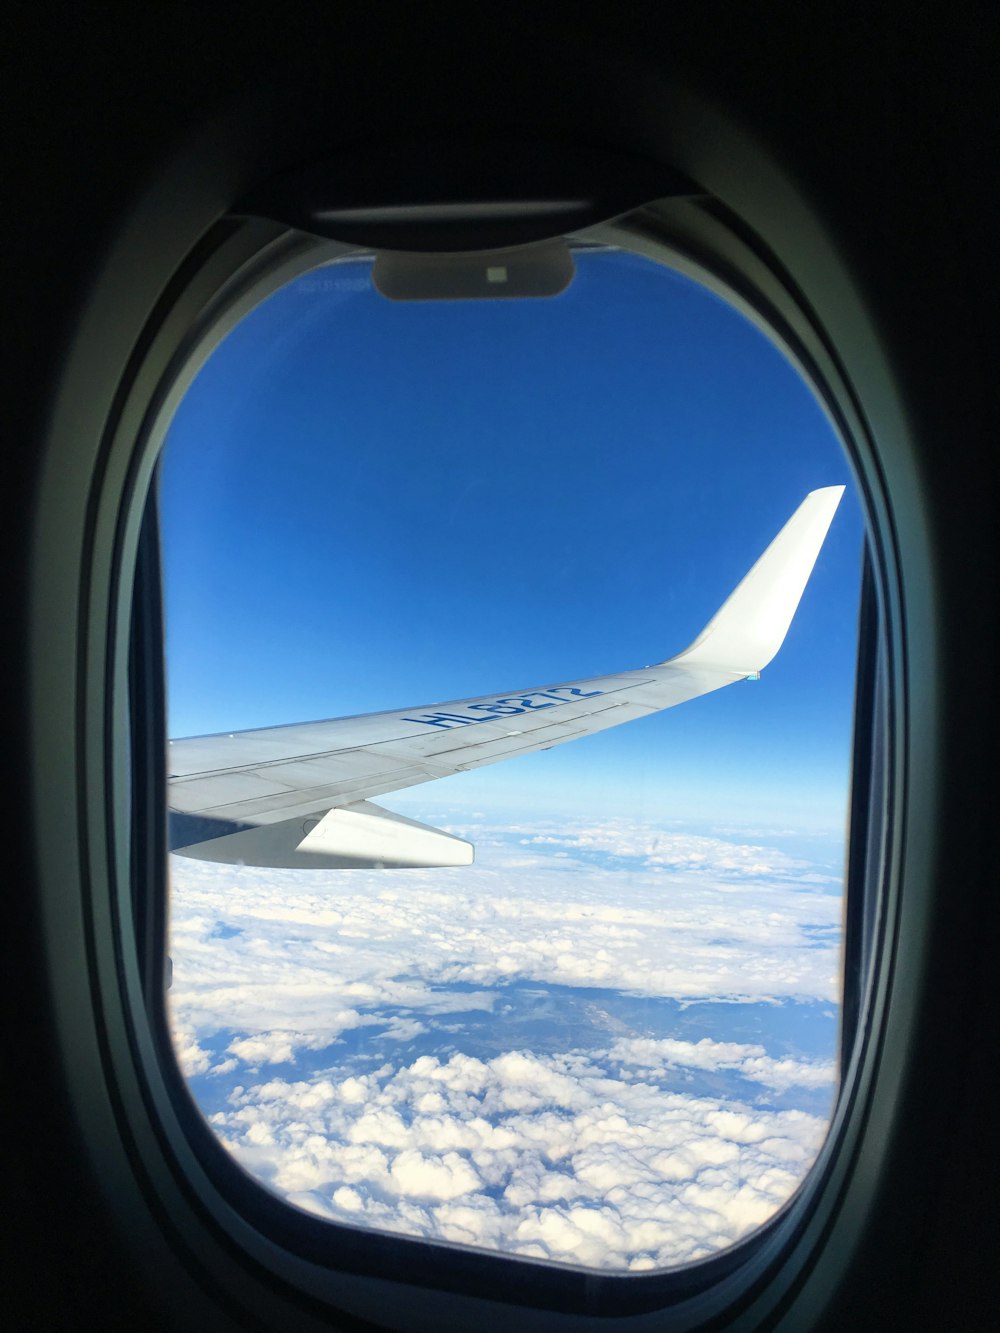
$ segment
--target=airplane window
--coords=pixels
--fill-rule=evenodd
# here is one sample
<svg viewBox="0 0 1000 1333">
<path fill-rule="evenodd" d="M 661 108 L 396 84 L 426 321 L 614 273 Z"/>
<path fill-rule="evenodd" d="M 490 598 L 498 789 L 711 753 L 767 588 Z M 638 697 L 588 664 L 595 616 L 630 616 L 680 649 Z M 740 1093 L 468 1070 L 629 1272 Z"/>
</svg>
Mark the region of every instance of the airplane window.
<svg viewBox="0 0 1000 1333">
<path fill-rule="evenodd" d="M 752 322 L 694 280 L 625 250 L 577 248 L 572 281 L 558 294 L 475 300 L 391 300 L 374 285 L 370 257 L 341 259 L 288 282 L 234 326 L 195 378 L 171 422 L 160 470 L 169 731 L 171 1023 L 178 1062 L 204 1119 L 245 1172 L 291 1206 L 335 1223 L 610 1272 L 646 1273 L 710 1256 L 755 1231 L 793 1196 L 822 1147 L 837 1093 L 842 977 L 841 944 L 863 519 L 844 451 L 809 385 Z"/>
</svg>

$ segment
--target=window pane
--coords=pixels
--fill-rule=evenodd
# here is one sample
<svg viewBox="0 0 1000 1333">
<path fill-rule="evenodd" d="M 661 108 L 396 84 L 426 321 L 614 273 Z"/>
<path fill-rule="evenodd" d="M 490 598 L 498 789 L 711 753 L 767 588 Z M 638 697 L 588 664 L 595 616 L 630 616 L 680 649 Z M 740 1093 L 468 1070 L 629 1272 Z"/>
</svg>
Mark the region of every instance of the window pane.
<svg viewBox="0 0 1000 1333">
<path fill-rule="evenodd" d="M 178 1059 L 206 1119 L 240 1165 L 293 1205 L 336 1221 L 607 1270 L 647 1271 L 710 1255 L 758 1227 L 795 1191 L 823 1143 L 835 1095 L 841 983 L 841 930 L 862 519 L 844 455 L 810 389 L 762 334 L 711 292 L 665 268 L 621 251 L 579 251 L 570 288 L 546 300 L 389 302 L 372 287 L 369 261 L 337 262 L 301 277 L 258 306 L 217 348 L 186 394 L 169 431 L 161 482 L 170 736 L 205 736 L 331 718 L 532 690 L 659 663 L 689 645 L 811 489 L 848 485 L 782 648 L 761 676 L 563 745 L 371 797 L 378 805 L 476 844 L 476 864 L 428 868 L 278 869 L 171 856 L 171 1013 Z M 233 777 L 232 807 L 244 812 L 267 783 L 260 767 Z M 446 741 L 466 720 L 440 726 Z"/>
</svg>

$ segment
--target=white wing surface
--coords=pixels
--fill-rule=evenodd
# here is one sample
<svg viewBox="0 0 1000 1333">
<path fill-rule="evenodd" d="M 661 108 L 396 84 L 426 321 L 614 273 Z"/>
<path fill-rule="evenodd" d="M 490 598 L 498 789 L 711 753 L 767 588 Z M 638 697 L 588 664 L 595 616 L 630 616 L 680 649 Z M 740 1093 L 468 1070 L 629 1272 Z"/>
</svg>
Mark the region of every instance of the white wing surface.
<svg viewBox="0 0 1000 1333">
<path fill-rule="evenodd" d="M 837 485 L 811 492 L 699 636 L 681 654 L 656 665 L 612 675 L 374 714 L 171 741 L 169 745 L 169 794 L 172 850 L 206 860 L 284 867 L 434 866 L 468 864 L 474 855 L 469 843 L 372 805 L 372 797 L 573 740 L 661 710 L 761 672 L 781 646 L 845 488 Z"/>
</svg>

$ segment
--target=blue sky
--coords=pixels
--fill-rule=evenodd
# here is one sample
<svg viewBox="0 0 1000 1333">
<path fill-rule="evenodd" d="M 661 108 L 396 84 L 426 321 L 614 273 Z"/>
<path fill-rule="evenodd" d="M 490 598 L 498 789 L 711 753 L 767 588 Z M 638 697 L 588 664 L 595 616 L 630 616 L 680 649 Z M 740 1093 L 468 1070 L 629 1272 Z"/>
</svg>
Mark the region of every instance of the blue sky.
<svg viewBox="0 0 1000 1333">
<path fill-rule="evenodd" d="M 170 735 L 180 736 L 394 708 L 546 684 L 648 664 L 678 652 L 694 637 L 811 488 L 850 483 L 785 645 L 759 683 L 739 685 L 599 736 L 384 800 L 407 814 L 448 802 L 498 810 L 597 808 L 687 821 L 753 823 L 832 831 L 842 827 L 849 756 L 862 521 L 845 458 L 812 394 L 770 342 L 727 305 L 688 280 L 633 255 L 602 253 L 579 255 L 575 280 L 561 297 L 538 301 L 392 303 L 372 290 L 362 261 L 308 274 L 265 301 L 221 343 L 182 402 L 169 433 L 162 478 Z"/>
</svg>

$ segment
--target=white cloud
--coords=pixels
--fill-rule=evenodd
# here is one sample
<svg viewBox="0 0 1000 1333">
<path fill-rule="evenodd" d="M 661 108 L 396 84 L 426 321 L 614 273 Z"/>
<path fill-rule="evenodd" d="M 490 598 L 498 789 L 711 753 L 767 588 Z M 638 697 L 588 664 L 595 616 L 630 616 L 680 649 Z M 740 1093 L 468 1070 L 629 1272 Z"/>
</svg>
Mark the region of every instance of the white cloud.
<svg viewBox="0 0 1000 1333">
<path fill-rule="evenodd" d="M 438 1157 L 427 1156 L 416 1150 L 408 1149 L 399 1153 L 392 1162 L 389 1176 L 401 1195 L 421 1197 L 439 1201 L 460 1198 L 476 1191 L 482 1183 L 479 1176 L 466 1159 L 452 1151 Z"/>
<path fill-rule="evenodd" d="M 350 1213 L 356 1213 L 362 1211 L 364 1207 L 364 1201 L 358 1191 L 348 1186 L 341 1186 L 333 1192 L 332 1201 L 335 1206 L 343 1212 Z"/>
<path fill-rule="evenodd" d="M 485 1062 L 454 1054 L 448 1062 L 426 1057 L 367 1079 L 365 1102 L 347 1099 L 329 1079 L 272 1082 L 233 1094 L 231 1109 L 214 1117 L 215 1127 L 240 1162 L 292 1201 L 369 1226 L 607 1268 L 658 1267 L 691 1259 L 731 1243 L 771 1215 L 801 1181 L 825 1134 L 826 1121 L 799 1111 L 777 1111 L 670 1092 L 609 1074 L 617 1059 L 612 1052 L 542 1058 L 511 1051 Z M 541 1090 L 523 1105 L 526 1077 Z M 431 1089 L 438 1098 L 429 1112 L 419 1108 Z"/>
<path fill-rule="evenodd" d="M 831 1095 L 837 1078 L 833 1060 L 797 1060 L 790 1058 L 776 1059 L 767 1055 L 764 1047 L 759 1045 L 719 1042 L 706 1037 L 695 1043 L 670 1039 L 640 1039 L 621 1039 L 612 1047 L 611 1056 L 622 1064 L 663 1074 L 668 1068 L 685 1067 L 706 1070 L 727 1070 L 779 1092 L 784 1092 L 794 1087 L 831 1089 Z"/>
<path fill-rule="evenodd" d="M 601 992 L 678 1001 L 839 1002 L 840 898 L 814 866 L 766 845 L 687 835 L 611 820 L 570 834 L 542 823 L 496 833 L 467 829 L 479 846 L 479 863 L 462 870 L 389 872 L 278 872 L 174 859 L 170 949 L 175 968 L 171 1004 L 179 1063 L 190 1078 L 208 1074 L 225 1106 L 210 1122 L 240 1162 L 295 1204 L 324 1217 L 593 1266 L 637 1270 L 690 1260 L 729 1244 L 775 1211 L 803 1177 L 825 1133 L 826 1120 L 800 1111 L 773 1109 L 773 1096 L 833 1094 L 832 1061 L 795 1058 L 756 1042 L 645 1036 L 605 1010 Z M 543 1052 L 515 1046 L 481 1058 L 447 1047 L 468 1031 L 467 1015 L 505 1017 L 511 982 L 592 990 L 584 1012 L 600 1048 Z M 413 1057 L 407 1043 L 434 1036 L 437 1053 Z"/>
<path fill-rule="evenodd" d="M 784 852 L 771 847 L 694 834 L 681 834 L 634 822 L 618 819 L 568 833 L 560 830 L 532 833 L 522 829 L 521 846 L 545 845 L 581 852 L 598 852 L 621 858 L 637 858 L 648 867 L 667 867 L 677 870 L 696 870 L 727 878 L 794 877 L 808 867 L 808 863 L 791 857 Z"/>
<path fill-rule="evenodd" d="M 177 1060 L 183 1074 L 188 1078 L 208 1071 L 212 1058 L 198 1043 L 194 1036 L 181 1025 L 175 1023 L 173 1031 L 173 1043 Z"/>
</svg>

